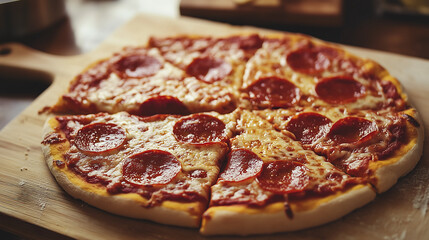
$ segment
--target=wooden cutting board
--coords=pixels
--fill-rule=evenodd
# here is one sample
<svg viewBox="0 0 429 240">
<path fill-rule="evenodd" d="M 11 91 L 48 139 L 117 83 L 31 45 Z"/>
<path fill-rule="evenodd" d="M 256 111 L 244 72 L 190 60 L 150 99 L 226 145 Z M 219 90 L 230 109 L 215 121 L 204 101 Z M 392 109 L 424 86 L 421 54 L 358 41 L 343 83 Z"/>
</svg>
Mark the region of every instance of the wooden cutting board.
<svg viewBox="0 0 429 240">
<path fill-rule="evenodd" d="M 107 239 L 206 239 L 194 229 L 167 226 L 142 220 L 136 220 L 118 216 L 104 212 L 72 198 L 57 185 L 45 164 L 40 147 L 42 126 L 48 114 L 37 114 L 43 107 L 53 104 L 66 89 L 70 80 L 90 63 L 98 59 L 109 56 L 126 45 L 143 45 L 151 35 L 162 36 L 178 34 L 199 34 L 224 35 L 246 31 L 254 31 L 264 33 L 269 31 L 247 27 L 237 27 L 189 18 L 172 19 L 155 16 L 139 15 L 117 31 L 94 51 L 84 55 L 69 57 L 54 56 L 38 52 L 18 44 L 5 44 L 0 49 L 7 47 L 12 50 L 10 54 L 0 56 L 0 69 L 2 73 L 26 75 L 30 77 L 39 76 L 52 81 L 52 85 L 15 119 L 0 132 L 0 228 L 29 238 L 40 239 L 52 238 Z M 389 191 L 380 195 L 371 203 L 336 221 L 323 226 L 297 232 L 250 237 L 249 239 L 276 239 L 280 238 L 299 239 L 429 239 L 429 217 L 427 213 L 429 198 L 429 147 L 426 140 L 423 157 L 416 168 Z M 429 61 L 386 53 L 348 47 L 346 48 L 360 56 L 371 58 L 379 62 L 402 82 L 412 102 L 420 112 L 425 122 L 429 122 L 429 83 L 427 79 L 429 75 Z M 213 237 L 209 239 L 229 239 L 233 237 Z M 424 126 L 429 129 L 428 124 Z"/>
</svg>

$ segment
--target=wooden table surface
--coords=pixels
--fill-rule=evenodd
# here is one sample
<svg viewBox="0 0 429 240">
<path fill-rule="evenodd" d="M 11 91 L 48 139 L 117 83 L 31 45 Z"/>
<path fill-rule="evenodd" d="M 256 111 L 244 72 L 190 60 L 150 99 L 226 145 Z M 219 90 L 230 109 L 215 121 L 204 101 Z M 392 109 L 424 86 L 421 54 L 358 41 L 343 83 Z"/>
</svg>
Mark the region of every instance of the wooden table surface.
<svg viewBox="0 0 429 240">
<path fill-rule="evenodd" d="M 57 219 L 47 212 L 59 210 L 51 206 L 51 201 L 67 201 L 66 211 L 71 208 L 88 210 L 91 214 L 76 215 L 76 221 L 96 221 L 95 228 L 106 227 L 104 218 L 117 221 L 118 217 L 101 212 L 72 199 L 61 191 L 50 176 L 48 171 L 40 164 L 39 133 L 30 133 L 39 127 L 44 117 L 36 114 L 37 110 L 30 107 L 1 132 L 2 141 L 15 143 L 15 145 L 2 146 L 2 153 L 12 154 L 12 158 L 1 157 L 2 161 L 16 161 L 13 165 L 8 164 L 12 169 L 3 168 L 0 174 L 0 183 L 2 189 L 27 189 L 27 194 L 33 192 L 32 205 L 22 205 L 26 195 L 9 195 L 3 191 L 0 195 L 27 211 L 33 211 L 36 215 L 26 212 L 16 215 L 4 210 L 6 206 L 0 203 L 0 228 L 26 238 L 58 239 L 66 236 L 89 238 L 84 235 L 71 235 L 68 231 L 58 229 L 65 226 L 61 223 L 54 224 L 53 228 L 45 225 Z M 390 239 L 429 236 L 427 228 L 429 221 L 426 215 L 429 191 L 427 184 L 429 177 L 428 147 L 426 142 L 423 160 L 414 171 L 391 190 L 377 198 L 375 202 L 342 220 L 326 226 L 297 233 L 269 236 L 273 239 L 282 236 L 287 236 L 293 239 L 311 239 L 315 236 L 338 239 L 364 236 L 380 239 Z M 112 32 L 114 27 L 101 29 L 98 36 L 85 42 L 85 30 L 78 30 L 78 24 L 84 24 L 83 17 L 73 23 L 70 19 L 39 35 L 40 38 L 33 41 L 21 40 L 33 47 L 55 54 L 70 55 L 89 51 L 96 48 L 84 58 L 76 57 L 60 57 L 44 56 L 53 64 L 52 59 L 67 59 L 60 64 L 68 63 L 72 66 L 63 71 L 55 70 L 55 77 L 61 76 L 64 81 L 83 68 L 86 63 L 109 52 L 101 54 L 99 50 L 108 48 L 110 52 L 119 48 L 124 44 L 139 44 L 148 34 L 185 32 L 210 34 L 214 32 L 223 34 L 243 30 L 228 26 L 202 22 L 204 27 L 210 24 L 211 28 L 202 27 L 201 22 L 192 20 L 190 26 L 184 26 L 182 20 L 167 19 L 159 22 L 151 22 L 152 18 L 140 16 L 138 22 L 147 32 L 125 41 L 120 38 L 121 30 L 97 48 L 96 47 L 104 38 Z M 425 122 L 429 122 L 429 112 L 421 111 L 429 107 L 429 87 L 427 81 L 429 62 L 424 60 L 351 47 L 349 49 L 359 55 L 369 57 L 381 63 L 404 84 L 411 100 L 422 113 Z M 0 128 L 12 119 L 49 86 L 50 76 L 39 72 L 17 71 L 0 65 L 0 80 L 6 83 L 7 87 L 0 90 Z M 182 237 L 201 238 L 194 230 L 185 230 L 144 222 L 143 229 L 148 228 L 148 237 L 152 239 L 173 237 L 175 233 Z M 163 8 L 158 13 L 169 16 L 178 17 L 176 0 L 169 8 Z M 131 224 L 129 238 L 142 231 L 135 228 L 135 221 L 119 217 L 120 221 Z M 23 63 L 38 68 L 38 58 L 42 62 L 44 54 L 35 53 L 36 59 L 29 59 Z M 45 105 L 57 97 L 51 89 L 52 98 L 41 96 Z M 337 226 L 345 229 L 336 236 L 332 235 L 332 229 Z M 5 171 L 10 171 L 14 173 L 12 180 L 4 177 Z M 0 236 L 8 238 L 19 238 L 3 232 Z M 108 229 L 111 238 L 117 237 L 114 230 Z M 80 9 L 76 8 L 70 13 L 77 17 Z M 22 129 L 22 124 L 29 124 L 35 128 Z M 97 31 L 93 30 L 87 37 L 96 36 Z M 121 21 L 127 21 L 132 17 L 123 17 Z M 381 218 L 377 218 L 377 213 L 384 213 Z M 90 10 L 82 15 L 88 18 Z M 118 28 L 124 22 L 115 22 Z M 153 29 L 157 27 L 163 28 L 160 32 Z M 50 192 L 54 192 L 54 200 L 51 199 Z M 59 89 L 63 89 L 67 85 L 63 83 Z M 161 234 L 167 230 L 173 234 Z M 46 38 L 51 39 L 51 43 L 46 42 Z M 122 222 L 122 230 L 127 229 Z M 95 23 L 91 28 L 98 28 Z M 85 235 L 96 237 L 102 235 Z M 28 162 L 33 159 L 36 163 Z M 76 39 L 71 42 L 70 37 Z M 16 145 L 19 149 L 12 149 Z M 428 127 L 426 123 L 426 136 Z M 29 49 L 22 48 L 25 52 Z M 35 165 L 33 169 L 28 167 Z M 46 196 L 50 196 L 47 201 Z M 381 231 L 377 230 L 381 226 Z"/>
</svg>

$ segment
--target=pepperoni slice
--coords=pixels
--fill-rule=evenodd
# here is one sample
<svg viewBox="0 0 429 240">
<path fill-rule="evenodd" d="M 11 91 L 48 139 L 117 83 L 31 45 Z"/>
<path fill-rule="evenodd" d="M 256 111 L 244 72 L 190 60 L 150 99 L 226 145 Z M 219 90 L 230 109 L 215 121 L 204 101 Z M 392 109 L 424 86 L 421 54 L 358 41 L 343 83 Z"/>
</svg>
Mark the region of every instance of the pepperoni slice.
<svg viewBox="0 0 429 240">
<path fill-rule="evenodd" d="M 365 87 L 360 83 L 350 77 L 344 76 L 338 76 L 334 77 L 331 77 L 323 79 L 317 83 L 315 90 L 318 96 L 324 101 L 328 103 L 337 104 L 341 104 L 353 102 L 365 94 Z"/>
<path fill-rule="evenodd" d="M 259 107 L 267 107 L 274 108 L 289 107 L 293 105 L 299 101 L 300 97 L 300 90 L 292 83 L 287 80 L 281 78 L 275 77 L 268 77 L 266 78 L 262 78 L 255 82 L 250 85 L 247 89 L 250 98 L 253 104 Z"/>
<path fill-rule="evenodd" d="M 172 181 L 175 176 L 179 173 L 181 169 L 181 165 L 174 155 L 165 151 L 157 150 L 148 150 L 131 156 L 125 160 L 122 170 L 123 175 L 125 180 L 133 184 L 140 185 L 152 185 L 167 184 Z"/>
<path fill-rule="evenodd" d="M 176 122 L 173 128 L 173 132 L 176 139 L 181 142 L 199 145 L 200 144 L 205 144 L 219 142 L 224 142 L 226 139 L 224 135 L 225 124 L 217 118 L 209 115 L 203 114 L 196 114 L 189 117 L 183 118 Z"/>
<path fill-rule="evenodd" d="M 257 178 L 259 185 L 264 189 L 276 193 L 281 194 L 285 194 L 303 191 L 309 183 L 309 177 L 307 174 L 308 169 L 302 164 L 298 162 L 290 161 L 276 161 L 264 163 L 263 168 L 261 174 Z"/>
<path fill-rule="evenodd" d="M 334 123 L 329 132 L 327 137 L 337 144 L 344 143 L 362 143 L 367 141 L 371 139 L 378 131 L 376 124 L 366 119 L 358 117 L 347 117 L 341 119 Z"/>
<path fill-rule="evenodd" d="M 326 47 L 318 47 L 314 48 L 302 48 L 292 52 L 287 55 L 286 60 L 289 66 L 295 71 L 300 72 L 306 74 L 316 74 L 328 69 L 331 64 L 331 59 L 335 58 L 338 54 L 336 50 L 332 48 Z"/>
<path fill-rule="evenodd" d="M 77 133 L 74 142 L 77 148 L 81 151 L 88 154 L 101 154 L 106 153 L 108 154 L 122 146 L 124 143 L 126 138 L 126 134 L 124 130 L 120 127 L 115 124 L 107 123 L 95 123 L 82 127 Z"/>
<path fill-rule="evenodd" d="M 187 108 L 181 101 L 174 97 L 170 96 L 157 96 L 149 99 L 142 103 L 137 114 L 141 116 L 151 116 L 157 114 L 169 114 L 186 115 L 190 113 L 190 112 Z"/>
<path fill-rule="evenodd" d="M 120 59 L 113 64 L 113 69 L 121 76 L 125 78 L 129 77 L 132 78 L 146 77 L 151 76 L 158 72 L 162 65 L 155 57 L 139 54 L 131 55 L 125 56 Z"/>
<path fill-rule="evenodd" d="M 221 59 L 217 59 L 208 57 L 201 58 L 196 58 L 187 66 L 186 70 L 187 74 L 193 76 L 202 81 L 208 83 L 213 83 L 221 80 L 228 76 L 232 70 L 231 65 Z"/>
<path fill-rule="evenodd" d="M 332 121 L 326 117 L 320 114 L 311 112 L 305 112 L 307 113 L 302 113 L 293 117 L 289 122 L 286 127 L 286 129 L 294 134 L 296 138 L 296 140 L 300 141 L 304 144 L 311 144 L 316 140 L 322 137 L 329 131 L 329 127 Z"/>
<path fill-rule="evenodd" d="M 71 83 L 70 87 L 70 91 L 86 91 L 88 90 L 84 88 L 86 87 L 91 87 L 97 88 L 103 80 L 108 79 L 109 75 L 111 74 L 111 70 L 107 68 L 108 64 L 107 61 L 102 61 L 86 71 L 76 77 L 76 80 Z"/>
<path fill-rule="evenodd" d="M 388 81 L 382 81 L 380 82 L 384 93 L 386 96 L 386 97 L 394 99 L 399 99 L 401 98 L 398 92 L 396 87 L 392 82 Z"/>
<path fill-rule="evenodd" d="M 242 37 L 240 40 L 239 45 L 240 48 L 244 50 L 250 50 L 257 49 L 261 47 L 263 43 L 263 41 L 258 34 L 253 34 L 251 35 L 246 37 Z"/>
<path fill-rule="evenodd" d="M 240 182 L 251 178 L 256 176 L 260 173 L 262 169 L 263 161 L 256 154 L 251 151 L 247 149 L 236 149 L 232 150 L 228 158 L 228 162 L 224 171 L 219 177 L 228 182 Z"/>
</svg>

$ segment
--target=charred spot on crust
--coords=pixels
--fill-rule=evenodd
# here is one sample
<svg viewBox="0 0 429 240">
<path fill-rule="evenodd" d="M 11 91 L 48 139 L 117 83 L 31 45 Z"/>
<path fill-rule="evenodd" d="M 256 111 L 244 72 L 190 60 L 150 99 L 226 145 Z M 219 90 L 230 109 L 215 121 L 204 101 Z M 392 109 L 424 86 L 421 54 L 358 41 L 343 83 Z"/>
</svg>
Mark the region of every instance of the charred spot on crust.
<svg viewBox="0 0 429 240">
<path fill-rule="evenodd" d="M 50 133 L 52 134 L 48 134 L 41 143 L 44 145 L 53 144 L 64 142 L 67 140 L 60 135 L 61 134 L 55 133 Z"/>
<path fill-rule="evenodd" d="M 64 168 L 65 164 L 66 163 L 60 160 L 55 160 L 53 161 L 56 167 L 57 166 L 59 168 Z"/>
<path fill-rule="evenodd" d="M 420 127 L 420 123 L 413 117 L 408 114 L 403 114 L 402 116 L 406 118 L 409 123 L 416 127 Z"/>
</svg>

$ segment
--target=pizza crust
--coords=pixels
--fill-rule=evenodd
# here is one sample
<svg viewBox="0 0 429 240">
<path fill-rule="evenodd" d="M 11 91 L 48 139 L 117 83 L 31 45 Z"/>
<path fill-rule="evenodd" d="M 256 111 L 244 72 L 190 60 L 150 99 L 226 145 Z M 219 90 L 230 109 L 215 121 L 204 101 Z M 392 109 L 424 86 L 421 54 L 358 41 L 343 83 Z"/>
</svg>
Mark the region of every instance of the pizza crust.
<svg viewBox="0 0 429 240">
<path fill-rule="evenodd" d="M 390 159 L 383 161 L 376 162 L 379 164 L 384 164 L 378 167 L 375 173 L 376 181 L 375 186 L 378 193 L 385 192 L 395 184 L 399 178 L 404 176 L 412 170 L 416 165 L 420 159 L 422 155 L 423 150 L 424 134 L 424 129 L 422 119 L 418 113 L 415 109 L 411 109 L 405 112 L 417 120 L 420 125 L 419 128 L 407 123 L 407 133 L 411 134 L 411 138 L 410 142 L 406 145 L 402 146 L 395 154 L 396 156 Z"/>
<path fill-rule="evenodd" d="M 88 183 L 80 177 L 67 170 L 67 167 L 61 168 L 54 165 L 54 161 L 59 160 L 63 160 L 62 153 L 64 153 L 64 148 L 68 149 L 69 145 L 68 141 L 61 143 L 42 145 L 42 150 L 44 154 L 45 160 L 51 172 L 60 186 L 69 194 L 76 199 L 80 199 L 93 206 L 111 213 L 134 218 L 145 219 L 164 224 L 187 227 L 197 227 L 200 225 L 201 215 L 206 205 L 200 202 L 184 203 L 169 201 L 164 201 L 161 205 L 152 207 L 144 207 L 144 203 L 148 200 L 135 193 L 112 195 L 108 193 L 104 188 L 95 184 Z M 43 131 L 43 137 L 51 133 L 57 124 L 56 119 L 52 118 L 46 122 Z"/>
<path fill-rule="evenodd" d="M 291 206 L 293 213 L 293 218 L 291 219 L 286 215 L 283 203 L 275 203 L 261 209 L 252 209 L 245 206 L 217 206 L 209 208 L 204 215 L 200 232 L 205 235 L 223 235 L 227 234 L 240 235 L 260 234 L 289 231 L 293 231 L 316 226 L 335 220 L 358 208 L 363 206 L 374 199 L 376 195 L 375 191 L 368 185 L 359 185 L 344 193 L 340 193 L 334 196 L 329 196 L 309 203 L 310 207 L 301 209 L 302 204 L 298 205 L 292 203 Z"/>
</svg>

